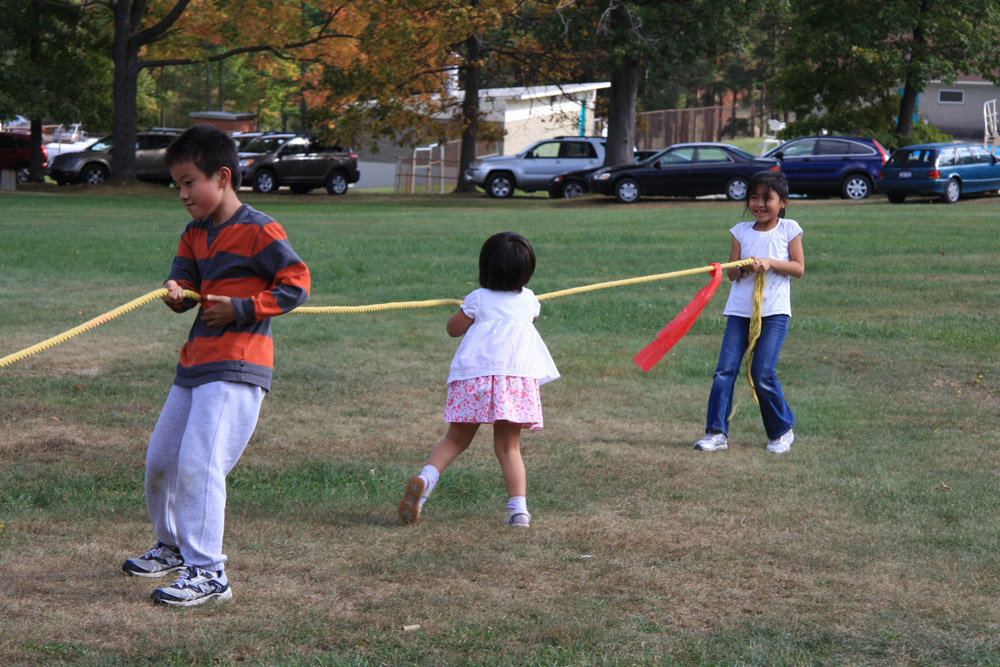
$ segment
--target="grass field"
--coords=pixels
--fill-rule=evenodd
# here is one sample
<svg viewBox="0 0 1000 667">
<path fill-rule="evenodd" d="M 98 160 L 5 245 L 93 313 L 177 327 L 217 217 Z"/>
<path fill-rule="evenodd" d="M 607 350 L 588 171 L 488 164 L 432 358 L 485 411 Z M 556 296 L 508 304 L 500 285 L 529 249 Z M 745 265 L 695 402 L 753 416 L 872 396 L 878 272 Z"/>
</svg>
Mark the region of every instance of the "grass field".
<svg viewBox="0 0 1000 667">
<path fill-rule="evenodd" d="M 891 206 L 877 198 L 862 203 L 794 200 L 787 213 L 805 228 L 806 275 L 791 287 L 794 315 L 778 372 L 798 421 L 791 453 L 773 457 L 748 390 L 741 385 L 728 451 L 708 454 L 690 449 L 702 432 L 707 397 L 723 328 L 724 287 L 685 339 L 647 375 L 630 360 L 708 279 L 704 275 L 548 300 L 537 325 L 564 377 L 542 388 L 546 429 L 523 437 L 533 527 L 520 532 L 502 528 L 505 494 L 487 426 L 444 476 L 416 527 L 398 526 L 394 510 L 405 484 L 443 432 L 444 379 L 456 343 L 443 332 L 451 308 L 336 316 L 289 315 L 275 320 L 276 372 L 255 436 L 230 479 L 226 543 L 234 600 L 186 610 L 157 608 L 147 597 L 159 582 L 127 579 L 119 565 L 154 543 L 141 492 L 144 451 L 192 318 L 152 303 L 75 339 L 0 370 L 0 664 L 106 665 L 662 665 L 1000 665 L 1000 498 L 997 487 L 1000 382 L 998 199 Z M 352 192 L 344 198 L 246 195 L 245 200 L 280 220 L 313 274 L 312 306 L 460 297 L 475 287 L 478 248 L 490 233 L 512 228 L 528 236 L 537 250 L 536 293 L 726 261 L 729 227 L 743 218 L 739 205 L 720 201 L 658 201 L 625 207 L 607 201 L 366 195 Z M 138 187 L 127 191 L 38 188 L 0 196 L 0 356 L 15 352 L 160 286 L 186 219 L 171 190 Z"/>
</svg>

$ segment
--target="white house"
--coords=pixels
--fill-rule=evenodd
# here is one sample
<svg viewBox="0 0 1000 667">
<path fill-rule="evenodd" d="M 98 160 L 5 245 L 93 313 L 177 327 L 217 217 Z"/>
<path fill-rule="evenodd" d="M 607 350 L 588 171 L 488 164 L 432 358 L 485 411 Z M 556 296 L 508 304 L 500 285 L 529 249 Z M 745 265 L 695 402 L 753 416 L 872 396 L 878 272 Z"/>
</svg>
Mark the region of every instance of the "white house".
<svg viewBox="0 0 1000 667">
<path fill-rule="evenodd" d="M 480 111 L 484 121 L 498 124 L 504 131 L 503 139 L 489 152 L 503 155 L 516 153 L 534 141 L 560 136 L 592 135 L 597 132 L 595 113 L 597 91 L 610 87 L 610 82 L 481 89 L 480 94 Z M 361 177 L 358 187 L 372 187 L 395 184 L 397 177 L 397 162 L 410 161 L 413 154 L 410 148 L 395 146 L 389 141 L 382 141 L 377 153 L 364 150 L 358 150 Z M 421 154 L 421 158 L 442 159 L 448 163 L 446 178 L 453 183 L 457 175 L 457 165 L 460 141 L 456 139 L 445 146 L 436 147 L 430 154 Z M 465 91 L 457 90 L 452 93 L 456 100 L 455 110 L 459 109 Z"/>
</svg>

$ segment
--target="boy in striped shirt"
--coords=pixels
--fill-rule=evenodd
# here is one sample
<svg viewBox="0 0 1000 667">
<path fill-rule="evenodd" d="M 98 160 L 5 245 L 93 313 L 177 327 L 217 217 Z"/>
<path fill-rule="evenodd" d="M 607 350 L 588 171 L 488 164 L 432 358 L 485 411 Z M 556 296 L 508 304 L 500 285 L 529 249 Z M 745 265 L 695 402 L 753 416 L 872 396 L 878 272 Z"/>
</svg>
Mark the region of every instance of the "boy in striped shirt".
<svg viewBox="0 0 1000 667">
<path fill-rule="evenodd" d="M 167 149 L 165 161 L 191 219 L 183 233 L 167 281 L 165 303 L 178 313 L 198 305 L 184 294 L 185 289 L 202 294 L 202 305 L 181 351 L 174 381 L 147 448 L 145 479 L 146 504 L 158 543 L 145 555 L 125 561 L 123 571 L 132 576 L 159 577 L 180 570 L 176 583 L 154 590 L 152 600 L 167 605 L 193 606 L 214 598 L 227 600 L 233 596 L 224 568 L 226 557 L 222 552 L 227 476 L 240 457 L 254 430 L 263 398 L 270 387 L 273 359 L 270 318 L 290 311 L 307 300 L 310 286 L 309 270 L 293 250 L 282 227 L 271 218 L 240 202 L 237 194 L 241 180 L 236 147 L 226 134 L 209 125 L 198 125 L 180 134 Z"/>
</svg>

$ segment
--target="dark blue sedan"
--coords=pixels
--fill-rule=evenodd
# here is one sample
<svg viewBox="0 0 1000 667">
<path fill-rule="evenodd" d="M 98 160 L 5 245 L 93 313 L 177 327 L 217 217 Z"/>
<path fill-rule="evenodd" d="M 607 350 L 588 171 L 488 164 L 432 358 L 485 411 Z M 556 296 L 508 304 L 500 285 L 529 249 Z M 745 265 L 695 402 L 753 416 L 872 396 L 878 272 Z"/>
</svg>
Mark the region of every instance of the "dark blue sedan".
<svg viewBox="0 0 1000 667">
<path fill-rule="evenodd" d="M 907 196 L 931 196 L 940 198 L 944 203 L 955 203 L 965 194 L 993 192 L 1000 189 L 1000 158 L 977 144 L 930 143 L 906 146 L 895 151 L 883 168 L 878 183 L 879 191 L 885 193 L 891 203 L 902 203 Z"/>
<path fill-rule="evenodd" d="M 678 196 L 687 197 L 705 195 L 724 194 L 731 200 L 745 200 L 750 179 L 758 171 L 781 171 L 780 163 L 775 159 L 756 157 L 732 145 L 721 143 L 687 143 L 672 145 L 640 164 L 600 168 L 589 177 L 589 188 L 592 192 L 614 196 L 622 203 L 631 203 L 644 196 Z"/>
</svg>

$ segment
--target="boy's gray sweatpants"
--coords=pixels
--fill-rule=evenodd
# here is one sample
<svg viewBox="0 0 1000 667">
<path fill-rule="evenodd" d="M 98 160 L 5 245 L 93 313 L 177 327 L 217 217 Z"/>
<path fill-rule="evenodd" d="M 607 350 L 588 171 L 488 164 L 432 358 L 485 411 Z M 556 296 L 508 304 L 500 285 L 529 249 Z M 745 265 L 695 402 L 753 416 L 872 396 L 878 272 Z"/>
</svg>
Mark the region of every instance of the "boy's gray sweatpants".
<svg viewBox="0 0 1000 667">
<path fill-rule="evenodd" d="M 172 386 L 151 437 L 146 454 L 145 488 L 147 512 L 154 525 L 155 535 L 160 542 L 178 547 L 186 564 L 209 570 L 223 570 L 226 557 L 222 552 L 226 496 L 226 477 L 241 456 L 255 428 L 265 390 L 258 386 L 236 382 L 217 381 L 194 387 Z"/>
</svg>

